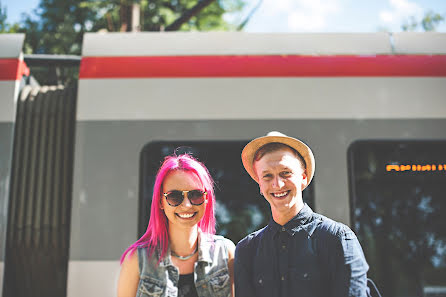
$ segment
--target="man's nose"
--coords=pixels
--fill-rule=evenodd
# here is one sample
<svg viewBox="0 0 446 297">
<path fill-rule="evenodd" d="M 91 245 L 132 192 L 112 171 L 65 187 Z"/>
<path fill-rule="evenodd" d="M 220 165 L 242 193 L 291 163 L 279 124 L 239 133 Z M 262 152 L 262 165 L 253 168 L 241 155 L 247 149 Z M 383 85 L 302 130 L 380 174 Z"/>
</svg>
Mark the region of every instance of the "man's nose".
<svg viewBox="0 0 446 297">
<path fill-rule="evenodd" d="M 278 176 L 274 178 L 273 182 L 273 186 L 278 188 L 282 188 L 284 186 L 284 182 L 282 178 L 279 176 Z"/>
</svg>

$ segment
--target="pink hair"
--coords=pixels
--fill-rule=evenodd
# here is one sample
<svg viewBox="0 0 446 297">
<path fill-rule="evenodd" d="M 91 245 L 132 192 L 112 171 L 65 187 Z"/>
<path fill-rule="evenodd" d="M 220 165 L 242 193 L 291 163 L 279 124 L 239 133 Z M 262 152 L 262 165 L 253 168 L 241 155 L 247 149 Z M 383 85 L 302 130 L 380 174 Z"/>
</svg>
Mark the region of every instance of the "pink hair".
<svg viewBox="0 0 446 297">
<path fill-rule="evenodd" d="M 131 256 L 136 251 L 138 247 L 148 247 L 149 256 L 153 254 L 158 247 L 161 251 L 158 263 L 163 259 L 167 252 L 168 248 L 168 230 L 167 219 L 164 211 L 160 209 L 160 200 L 162 196 L 163 181 L 170 172 L 174 170 L 181 170 L 195 173 L 198 176 L 207 192 L 207 197 L 208 201 L 206 205 L 206 209 L 204 214 L 198 225 L 202 232 L 210 234 L 215 234 L 215 218 L 214 211 L 215 197 L 213 187 L 214 183 L 207 169 L 203 164 L 187 154 L 184 154 L 179 156 L 173 155 L 166 157 L 157 174 L 154 186 L 151 207 L 150 217 L 147 229 L 143 236 L 127 248 L 121 257 L 120 262 L 122 263 L 129 252 Z"/>
</svg>

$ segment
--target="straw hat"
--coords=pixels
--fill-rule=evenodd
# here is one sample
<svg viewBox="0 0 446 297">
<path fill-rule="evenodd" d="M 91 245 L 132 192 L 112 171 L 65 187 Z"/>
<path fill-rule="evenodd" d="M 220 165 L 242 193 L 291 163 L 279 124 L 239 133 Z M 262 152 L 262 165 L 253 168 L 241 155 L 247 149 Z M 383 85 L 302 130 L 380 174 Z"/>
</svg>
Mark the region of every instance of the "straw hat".
<svg viewBox="0 0 446 297">
<path fill-rule="evenodd" d="M 253 179 L 258 183 L 258 179 L 253 166 L 254 158 L 257 151 L 263 146 L 269 143 L 281 143 L 289 146 L 294 149 L 302 156 L 305 161 L 306 165 L 308 181 L 307 186 L 309 185 L 314 175 L 315 167 L 315 161 L 314 156 L 311 150 L 308 146 L 298 139 L 287 136 L 281 133 L 276 131 L 272 131 L 265 136 L 257 138 L 248 143 L 244 148 L 241 155 L 242 161 L 244 166 L 246 170 Z"/>
</svg>

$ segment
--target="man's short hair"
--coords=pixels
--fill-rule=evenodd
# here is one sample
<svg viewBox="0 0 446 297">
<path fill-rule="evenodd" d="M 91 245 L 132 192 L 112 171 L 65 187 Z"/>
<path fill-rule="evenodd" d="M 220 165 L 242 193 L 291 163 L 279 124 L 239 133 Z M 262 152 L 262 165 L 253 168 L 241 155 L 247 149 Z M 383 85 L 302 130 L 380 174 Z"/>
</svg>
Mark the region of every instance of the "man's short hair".
<svg viewBox="0 0 446 297">
<path fill-rule="evenodd" d="M 298 151 L 291 147 L 285 144 L 277 142 L 273 142 L 265 145 L 259 148 L 256 152 L 254 156 L 254 160 L 253 162 L 259 161 L 263 156 L 269 153 L 277 151 L 284 149 L 289 149 L 293 152 L 297 159 L 299 159 L 300 163 L 301 163 L 302 169 L 306 169 L 306 163 L 304 159 L 299 153 Z"/>
</svg>

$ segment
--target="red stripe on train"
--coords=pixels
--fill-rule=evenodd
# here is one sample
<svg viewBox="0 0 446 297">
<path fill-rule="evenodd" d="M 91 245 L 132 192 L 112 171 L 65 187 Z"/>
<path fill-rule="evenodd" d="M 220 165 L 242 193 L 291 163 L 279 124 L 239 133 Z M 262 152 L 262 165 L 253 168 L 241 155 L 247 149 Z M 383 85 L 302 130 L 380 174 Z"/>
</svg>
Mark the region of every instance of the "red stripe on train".
<svg viewBox="0 0 446 297">
<path fill-rule="evenodd" d="M 136 56 L 128 57 L 84 57 L 81 62 L 80 79 L 97 78 L 177 78 L 200 77 L 388 77 L 419 77 L 428 76 L 439 77 L 446 76 L 446 55 L 389 55 L 367 56 L 311 56 L 278 55 L 274 56 L 172 56 L 140 57 Z"/>
<path fill-rule="evenodd" d="M 23 75 L 29 76 L 30 72 L 30 71 L 26 64 L 23 60 L 15 59 L 0 59 L 0 80 L 19 80 L 21 79 Z"/>
</svg>

